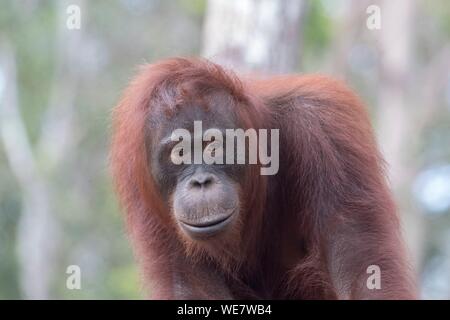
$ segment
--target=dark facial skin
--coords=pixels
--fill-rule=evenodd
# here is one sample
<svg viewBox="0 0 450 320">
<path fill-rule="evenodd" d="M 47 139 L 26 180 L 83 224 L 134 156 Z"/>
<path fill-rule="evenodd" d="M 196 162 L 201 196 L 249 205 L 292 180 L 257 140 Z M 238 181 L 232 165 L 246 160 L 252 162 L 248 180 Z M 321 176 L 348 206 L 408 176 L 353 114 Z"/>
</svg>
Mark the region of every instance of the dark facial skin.
<svg viewBox="0 0 450 320">
<path fill-rule="evenodd" d="M 222 234 L 235 223 L 239 214 L 240 203 L 239 198 L 239 185 L 243 176 L 243 165 L 209 164 L 174 164 L 171 159 L 171 151 L 178 141 L 172 142 L 170 138 L 173 131 L 180 128 L 188 130 L 191 134 L 193 146 L 194 136 L 194 121 L 202 121 L 202 133 L 211 128 L 222 130 L 237 128 L 233 115 L 225 104 L 218 103 L 207 108 L 195 105 L 188 105 L 178 108 L 174 114 L 162 116 L 166 119 L 157 122 L 158 130 L 149 130 L 160 134 L 156 137 L 151 137 L 152 143 L 150 147 L 151 161 L 151 172 L 163 198 L 174 217 L 183 234 L 194 240 L 203 240 Z M 203 142 L 203 147 L 207 146 L 209 142 Z M 224 143 L 224 155 L 226 147 Z"/>
</svg>

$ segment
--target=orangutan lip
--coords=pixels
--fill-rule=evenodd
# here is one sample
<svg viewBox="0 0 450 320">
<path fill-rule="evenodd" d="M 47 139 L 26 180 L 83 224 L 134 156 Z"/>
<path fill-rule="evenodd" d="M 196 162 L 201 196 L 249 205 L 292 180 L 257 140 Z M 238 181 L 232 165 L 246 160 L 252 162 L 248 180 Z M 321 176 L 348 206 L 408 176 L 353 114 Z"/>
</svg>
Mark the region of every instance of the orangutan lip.
<svg viewBox="0 0 450 320">
<path fill-rule="evenodd" d="M 182 226 L 188 233 L 200 235 L 208 235 L 213 234 L 219 231 L 223 228 L 233 219 L 230 218 L 234 215 L 232 214 L 231 214 L 227 216 L 226 217 L 215 220 L 202 223 L 188 223 L 184 221 L 180 221 Z"/>
</svg>

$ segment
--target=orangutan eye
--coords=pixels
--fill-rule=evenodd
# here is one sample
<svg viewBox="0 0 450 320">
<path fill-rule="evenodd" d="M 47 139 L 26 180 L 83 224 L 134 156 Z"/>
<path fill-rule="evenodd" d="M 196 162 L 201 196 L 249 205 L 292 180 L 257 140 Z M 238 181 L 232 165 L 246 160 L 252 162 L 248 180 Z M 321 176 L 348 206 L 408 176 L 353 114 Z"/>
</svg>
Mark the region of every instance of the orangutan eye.
<svg viewBox="0 0 450 320">
<path fill-rule="evenodd" d="M 213 157 L 217 154 L 215 153 L 223 153 L 223 147 L 221 142 L 219 141 L 214 141 L 208 144 L 207 144 L 204 150 L 204 152 L 209 154 L 209 155 Z"/>
<path fill-rule="evenodd" d="M 185 157 L 184 157 L 186 152 L 185 152 L 184 148 L 175 146 L 172 150 L 170 155 L 170 159 L 173 164 L 178 164 L 176 165 L 185 164 Z"/>
<path fill-rule="evenodd" d="M 205 148 L 203 153 L 203 157 L 206 164 L 223 164 L 223 156 L 224 152 L 223 148 L 223 144 L 221 140 L 216 140 L 214 141 L 209 143 Z"/>
</svg>

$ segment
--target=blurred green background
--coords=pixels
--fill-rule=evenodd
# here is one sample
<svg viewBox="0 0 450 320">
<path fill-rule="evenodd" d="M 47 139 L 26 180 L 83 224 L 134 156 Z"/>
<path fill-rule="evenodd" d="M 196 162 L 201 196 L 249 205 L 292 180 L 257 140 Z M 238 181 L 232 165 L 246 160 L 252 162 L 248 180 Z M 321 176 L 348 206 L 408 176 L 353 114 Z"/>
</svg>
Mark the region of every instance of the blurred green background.
<svg viewBox="0 0 450 320">
<path fill-rule="evenodd" d="M 139 278 L 114 194 L 108 169 L 108 151 L 111 110 L 139 65 L 171 56 L 207 56 L 249 71 L 274 72 L 327 73 L 347 81 L 368 104 L 379 142 L 389 164 L 391 185 L 395 193 L 410 254 L 417 273 L 423 298 L 450 299 L 450 4 L 447 0 L 353 1 L 294 1 L 152 0 L 48 1 L 40 0 L 0 1 L 0 299 L 50 298 L 67 299 L 127 299 L 143 297 L 139 284 Z M 66 286 L 68 265 L 81 266 L 82 290 L 69 290 Z M 81 9 L 81 29 L 67 28 L 68 6 L 73 4 Z M 380 9 L 381 29 L 370 29 L 366 23 L 371 13 L 365 10 L 374 3 Z"/>
</svg>

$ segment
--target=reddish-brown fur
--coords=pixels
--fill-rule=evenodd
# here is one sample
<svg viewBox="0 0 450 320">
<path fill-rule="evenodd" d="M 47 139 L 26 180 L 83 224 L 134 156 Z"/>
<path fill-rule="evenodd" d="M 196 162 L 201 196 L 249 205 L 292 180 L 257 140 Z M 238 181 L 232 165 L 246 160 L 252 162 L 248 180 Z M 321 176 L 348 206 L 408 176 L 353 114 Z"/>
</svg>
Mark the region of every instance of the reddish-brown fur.
<svg viewBox="0 0 450 320">
<path fill-rule="evenodd" d="M 386 183 L 382 163 L 365 109 L 359 99 L 341 83 L 322 76 L 283 76 L 266 79 L 244 78 L 240 79 L 210 62 L 194 59 L 170 59 L 144 68 L 127 89 L 114 114 L 112 150 L 112 167 L 118 194 L 125 211 L 127 224 L 144 279 L 153 298 L 262 298 L 327 299 L 415 298 L 415 292 L 403 251 L 395 207 Z M 146 139 L 152 138 L 152 133 L 145 133 L 150 112 L 157 104 L 169 110 L 177 106 L 177 95 L 194 96 L 201 100 L 207 89 L 223 89 L 232 96 L 243 127 L 264 128 L 280 128 L 280 170 L 276 176 L 260 176 L 258 168 L 251 168 L 242 189 L 243 206 L 241 229 L 232 247 L 226 249 L 219 243 L 189 246 L 181 239 L 171 218 L 169 205 L 163 203 L 150 173 L 146 150 Z M 367 267 L 373 264 L 381 268 L 381 290 L 370 290 L 366 288 Z M 175 87 L 182 93 L 172 92 Z"/>
</svg>

